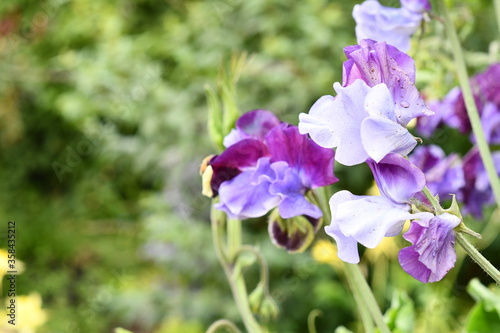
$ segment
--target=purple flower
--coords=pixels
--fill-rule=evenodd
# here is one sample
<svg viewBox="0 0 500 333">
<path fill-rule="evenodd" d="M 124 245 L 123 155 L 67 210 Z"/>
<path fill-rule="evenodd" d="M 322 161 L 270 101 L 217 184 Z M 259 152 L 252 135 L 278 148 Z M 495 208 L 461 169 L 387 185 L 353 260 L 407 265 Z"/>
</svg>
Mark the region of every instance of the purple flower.
<svg viewBox="0 0 500 333">
<path fill-rule="evenodd" d="M 420 13 L 427 11 L 430 11 L 431 7 L 430 1 L 426 0 L 400 0 L 402 7 L 403 7 L 410 11 Z"/>
<path fill-rule="evenodd" d="M 423 16 L 421 12 L 417 11 L 413 11 L 410 9 L 421 9 L 416 6 L 396 8 L 382 6 L 377 0 L 368 0 L 359 5 L 355 5 L 352 14 L 356 22 L 356 35 L 358 42 L 367 38 L 379 41 L 384 41 L 396 47 L 403 52 L 407 52 L 410 48 L 410 40 L 412 35 L 418 30 Z"/>
<path fill-rule="evenodd" d="M 389 154 L 378 163 L 377 163 L 369 159 L 367 162 L 371 169 L 378 187 L 382 195 L 383 195 L 396 203 L 408 203 L 412 197 L 423 189 L 426 184 L 425 177 L 421 170 L 414 165 L 408 160 L 401 156 L 396 154 Z"/>
<path fill-rule="evenodd" d="M 325 228 L 326 233 L 335 239 L 338 249 L 339 258 L 350 263 L 359 263 L 359 255 L 356 243 L 360 243 L 366 247 L 370 248 L 374 248 L 381 242 L 384 237 L 388 237 L 395 236 L 401 232 L 405 221 L 409 219 L 429 219 L 434 215 L 426 212 L 414 214 L 410 213 L 410 204 L 397 203 L 383 196 L 356 196 L 345 190 L 335 193 L 330 200 L 330 204 L 332 215 L 332 220 L 330 225 Z"/>
<path fill-rule="evenodd" d="M 462 103 L 463 109 L 461 112 L 455 112 L 459 98 L 463 99 L 460 88 L 454 87 L 445 97 L 442 101 L 433 101 L 429 103 L 430 109 L 435 110 L 435 114 L 425 117 L 419 117 L 417 123 L 417 128 L 418 132 L 427 137 L 431 137 L 436 128 L 437 128 L 442 124 L 446 124 L 451 127 L 466 130 L 471 127 L 466 112 L 465 105 Z"/>
<path fill-rule="evenodd" d="M 214 157 L 209 161 L 209 165 L 212 167 L 213 173 L 210 184 L 213 196 L 217 196 L 219 188 L 222 183 L 230 180 L 237 176 L 245 170 L 254 168 L 261 157 L 269 156 L 268 148 L 263 142 L 252 139 L 247 139 L 238 142 L 228 148 L 220 155 Z"/>
<path fill-rule="evenodd" d="M 227 213 L 230 218 L 235 219 L 243 219 L 263 216 L 270 210 L 278 205 L 280 201 L 280 197 L 276 194 L 270 192 L 270 188 L 271 184 L 284 177 L 285 170 L 289 168 L 286 162 L 279 162 L 271 164 L 269 156 L 258 159 L 256 168 L 249 169 L 243 172 L 236 177 L 228 181 L 223 182 L 219 189 L 219 195 L 220 201 L 214 207 Z"/>
<path fill-rule="evenodd" d="M 447 197 L 451 194 L 458 194 L 462 187 L 465 185 L 464 174 L 462 167 L 462 162 L 457 154 L 453 154 L 446 156 L 443 150 L 434 144 L 429 146 L 420 146 L 409 156 L 409 160 L 424 172 L 425 176 L 426 185 L 431 193 L 436 194 L 441 198 Z M 418 198 L 426 201 L 423 195 Z"/>
<path fill-rule="evenodd" d="M 336 98 L 329 96 L 323 96 L 312 106 L 308 114 L 299 114 L 299 131 L 304 134 L 308 133 L 317 144 L 326 148 L 337 147 L 336 154 L 336 160 L 340 163 L 348 166 L 363 163 L 370 157 L 377 163 L 390 153 L 406 155 L 416 146 L 416 140 L 399 122 L 389 89 L 385 84 L 380 84 L 370 88 L 363 80 L 358 80 L 344 88 L 338 83 L 333 84 L 337 94 Z"/>
<path fill-rule="evenodd" d="M 476 75 L 473 79 L 473 84 L 479 86 L 479 93 L 485 100 L 493 103 L 500 108 L 500 63 L 496 63 L 489 66 L 485 71 L 481 73 Z"/>
<path fill-rule="evenodd" d="M 491 102 L 487 102 L 484 106 L 481 113 L 481 122 L 482 126 L 486 139 L 488 143 L 493 145 L 500 144 L 500 107 L 495 104 Z M 471 142 L 476 143 L 475 135 L 472 133 Z"/>
<path fill-rule="evenodd" d="M 475 102 L 479 112 L 488 143 L 493 144 L 500 144 L 500 64 L 498 63 L 490 66 L 487 70 L 472 77 L 470 81 Z M 431 136 L 432 133 L 439 125 L 444 124 L 450 127 L 458 129 L 463 134 L 471 132 L 471 126 L 462 92 L 459 87 L 454 87 L 441 102 L 433 102 L 437 104 L 433 109 L 437 110 L 437 114 L 430 118 L 419 118 L 417 127 L 420 133 L 426 136 Z M 470 141 L 475 142 L 473 135 Z"/>
<path fill-rule="evenodd" d="M 413 59 L 393 46 L 389 45 L 384 42 L 377 42 L 368 39 L 366 40 L 361 40 L 358 45 L 347 46 L 343 49 L 348 59 L 343 63 L 343 86 L 349 86 L 358 79 L 363 80 L 368 86 L 373 87 L 378 84 L 385 83 L 389 89 L 392 97 L 396 115 L 397 122 L 403 126 L 407 125 L 409 121 L 416 117 L 435 114 L 428 109 L 415 86 L 415 67 Z"/>
<path fill-rule="evenodd" d="M 298 128 L 278 121 L 272 114 L 264 110 L 255 110 L 244 115 L 237 121 L 237 130 L 232 132 L 225 141 L 230 146 L 222 154 L 211 159 L 209 163 L 213 170 L 211 185 L 214 195 L 218 193 L 220 202 L 216 204 L 215 208 L 225 211 L 230 218 L 243 219 L 262 216 L 272 209 L 277 206 L 282 217 L 287 218 L 304 215 L 317 220 L 323 215 L 318 207 L 310 203 L 305 197 L 306 192 L 311 189 L 332 184 L 338 180 L 333 173 L 334 150 L 326 149 L 319 146 L 306 136 L 299 133 Z"/>
<path fill-rule="evenodd" d="M 239 141 L 249 138 L 251 138 L 263 141 L 266 134 L 273 128 L 282 122 L 271 112 L 266 110 L 253 110 L 255 111 L 250 111 L 242 115 L 236 122 L 236 129 L 233 129 L 224 139 L 223 143 L 225 147 L 229 147 Z"/>
<path fill-rule="evenodd" d="M 399 261 L 404 271 L 423 283 L 434 282 L 441 280 L 454 265 L 456 260 L 456 255 L 454 247 L 455 237 L 453 229 L 458 226 L 461 220 L 457 216 L 446 213 L 441 215 L 412 221 L 410 228 L 404 235 L 404 238 L 414 244 L 399 251 Z"/>
<path fill-rule="evenodd" d="M 479 219 L 482 218 L 482 213 L 484 206 L 493 204 L 495 200 L 486 170 L 482 161 L 477 147 L 473 147 L 463 158 L 463 169 L 465 180 L 465 185 L 461 191 L 461 198 L 464 205 L 462 211 L 465 215 L 468 213 Z M 500 152 L 494 152 L 492 156 L 497 173 L 500 177 Z"/>
</svg>

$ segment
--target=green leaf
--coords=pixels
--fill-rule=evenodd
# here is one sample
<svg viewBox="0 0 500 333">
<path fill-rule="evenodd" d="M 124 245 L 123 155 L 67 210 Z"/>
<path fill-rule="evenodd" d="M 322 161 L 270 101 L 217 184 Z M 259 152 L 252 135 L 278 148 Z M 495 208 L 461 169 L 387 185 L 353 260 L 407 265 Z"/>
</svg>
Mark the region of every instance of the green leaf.
<svg viewBox="0 0 500 333">
<path fill-rule="evenodd" d="M 115 328 L 115 333 L 132 333 L 134 332 L 121 328 Z"/>
<path fill-rule="evenodd" d="M 477 302 L 470 312 L 466 324 L 466 332 L 474 333 L 489 332 L 500 332 L 500 292 L 498 288 L 492 290 L 481 284 L 481 283 L 476 277 L 470 281 L 467 287 L 468 292 Z"/>
<path fill-rule="evenodd" d="M 406 332 L 410 333 L 414 331 L 415 323 L 415 318 L 414 303 L 408 296 L 405 292 L 399 291 L 394 291 L 391 306 L 387 311 L 385 315 L 389 328 L 395 333 L 406 333 Z"/>
</svg>

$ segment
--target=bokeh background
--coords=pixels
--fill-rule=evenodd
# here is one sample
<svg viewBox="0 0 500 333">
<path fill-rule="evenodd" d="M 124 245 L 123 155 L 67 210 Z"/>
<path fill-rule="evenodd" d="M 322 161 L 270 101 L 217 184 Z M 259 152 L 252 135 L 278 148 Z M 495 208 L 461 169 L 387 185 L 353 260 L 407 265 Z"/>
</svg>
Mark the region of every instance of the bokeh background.
<svg viewBox="0 0 500 333">
<path fill-rule="evenodd" d="M 17 0 L 0 2 L 0 205 L 2 248 L 6 248 L 5 238 L 8 219 L 17 221 L 17 257 L 25 266 L 16 283 L 25 311 L 17 330 L 10 331 L 3 325 L 0 332 L 39 332 L 45 333 L 112 332 L 119 326 L 137 333 L 203 333 L 212 321 L 225 317 L 240 323 L 227 283 L 213 251 L 209 221 L 210 199 L 202 197 L 198 168 L 204 156 L 216 152 L 207 135 L 207 86 L 216 90 L 222 68 L 226 69 L 232 57 L 246 54 L 247 62 L 237 84 L 237 105 L 241 112 L 259 108 L 271 110 L 286 121 L 297 125 L 299 112 L 306 112 L 318 97 L 333 93 L 332 84 L 342 78 L 343 47 L 356 43 L 351 8 L 361 1 L 211 0 Z M 245 242 L 259 245 L 270 264 L 270 289 L 280 308 L 280 316 L 268 325 L 276 332 L 307 332 L 307 316 L 312 309 L 320 309 L 323 315 L 317 319 L 318 332 L 332 332 L 339 324 L 359 331 L 356 311 L 332 246 L 322 234 L 309 252 L 292 256 L 270 244 L 265 218 L 244 223 Z M 424 285 L 406 275 L 396 262 L 397 249 L 405 245 L 402 239 L 392 240 L 375 251 L 365 251 L 362 264 L 384 309 L 394 306 L 394 315 L 408 331 L 437 332 L 459 332 L 475 302 L 465 288 L 472 277 L 479 277 L 486 286 L 492 281 L 469 260 L 462 261 L 440 284 Z M 500 46 L 492 2 L 487 0 L 454 1 L 453 16 L 466 49 L 471 74 L 498 60 Z M 452 59 L 441 24 L 432 19 L 414 39 L 411 54 L 416 59 L 418 88 L 429 98 L 442 98 L 456 83 Z M 335 169 L 341 181 L 335 185 L 361 195 L 371 187 L 372 180 L 367 166 Z M 447 152 L 466 153 L 472 144 L 453 130 L 443 130 L 428 141 L 442 145 Z M 483 254 L 498 261 L 500 247 L 493 236 Z M 257 268 L 249 268 L 249 289 L 258 279 Z M 468 222 L 473 229 L 483 229 L 481 221 Z M 398 6 L 398 1 L 380 1 L 384 4 Z M 485 213 L 485 221 L 491 218 L 492 208 Z"/>
</svg>

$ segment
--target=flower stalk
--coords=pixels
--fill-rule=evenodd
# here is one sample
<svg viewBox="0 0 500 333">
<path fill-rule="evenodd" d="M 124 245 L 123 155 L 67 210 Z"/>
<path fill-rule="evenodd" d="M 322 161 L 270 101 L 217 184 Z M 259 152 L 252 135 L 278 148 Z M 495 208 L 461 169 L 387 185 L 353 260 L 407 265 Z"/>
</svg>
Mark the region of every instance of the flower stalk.
<svg viewBox="0 0 500 333">
<path fill-rule="evenodd" d="M 241 243 L 241 226 L 232 227 L 228 227 L 228 247 L 232 247 L 232 251 L 234 251 L 234 257 L 229 256 L 223 242 L 224 233 L 225 214 L 212 207 L 211 214 L 211 221 L 213 241 L 217 257 L 223 268 L 231 289 L 235 302 L 243 321 L 245 328 L 250 333 L 264 333 L 265 331 L 257 321 L 251 311 L 249 303 L 247 290 L 242 272 L 242 268 L 238 260 L 234 261 L 241 245 L 236 245 Z M 236 222 L 234 219 L 227 222 Z"/>
<path fill-rule="evenodd" d="M 464 234 L 460 233 L 456 233 L 456 240 L 472 259 L 491 277 L 495 280 L 496 284 L 500 285 L 500 273 L 478 250 L 466 239 Z"/>
<path fill-rule="evenodd" d="M 390 330 L 384 320 L 383 315 L 378 305 L 371 289 L 357 264 L 351 264 L 344 262 L 345 269 L 347 278 L 359 310 L 361 319 L 365 327 L 365 332 L 373 332 L 373 327 L 372 320 L 374 321 L 381 333 L 390 333 Z M 309 198 L 315 201 L 316 203 L 321 209 L 324 215 L 325 220 L 331 221 L 331 216 L 328 204 L 328 198 L 326 198 L 326 191 L 324 190 L 320 192 L 323 200 L 320 199 L 318 193 L 313 192 Z"/>
</svg>

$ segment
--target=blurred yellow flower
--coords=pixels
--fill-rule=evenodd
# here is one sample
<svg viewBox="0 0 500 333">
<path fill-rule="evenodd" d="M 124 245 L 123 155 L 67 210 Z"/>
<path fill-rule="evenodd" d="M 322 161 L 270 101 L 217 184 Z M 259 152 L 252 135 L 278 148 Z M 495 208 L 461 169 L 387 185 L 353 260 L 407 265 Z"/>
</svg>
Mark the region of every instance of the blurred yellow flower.
<svg viewBox="0 0 500 333">
<path fill-rule="evenodd" d="M 363 256 L 367 258 L 371 263 L 376 264 L 382 256 L 387 259 L 393 259 L 397 257 L 399 249 L 394 237 L 384 237 L 380 244 L 373 249 L 367 248 Z"/>
<path fill-rule="evenodd" d="M 42 300 L 40 294 L 36 293 L 32 293 L 28 295 L 18 296 L 15 299 L 16 310 L 15 317 L 15 325 L 10 324 L 3 320 L 0 327 L 0 333 L 35 333 L 37 328 L 45 323 L 47 319 L 46 313 L 42 308 Z M 10 298 L 6 300 L 10 303 Z M 8 315 L 6 319 L 10 319 Z"/>
<path fill-rule="evenodd" d="M 320 263 L 325 263 L 330 265 L 337 269 L 343 269 L 343 264 L 341 260 L 337 254 L 337 249 L 335 244 L 328 240 L 324 240 L 320 239 L 314 245 L 312 249 L 312 256 L 314 260 Z"/>
<path fill-rule="evenodd" d="M 8 271 L 12 271 L 14 269 L 10 269 L 8 265 L 9 255 L 8 251 L 4 249 L 0 249 L 0 277 L 3 277 Z M 24 263 L 16 258 L 15 261 L 15 266 L 14 270 L 17 271 L 18 274 L 23 272 L 24 270 Z"/>
<path fill-rule="evenodd" d="M 371 184 L 373 185 L 367 190 L 366 195 L 379 196 L 381 195 L 378 187 L 375 181 Z"/>
</svg>

